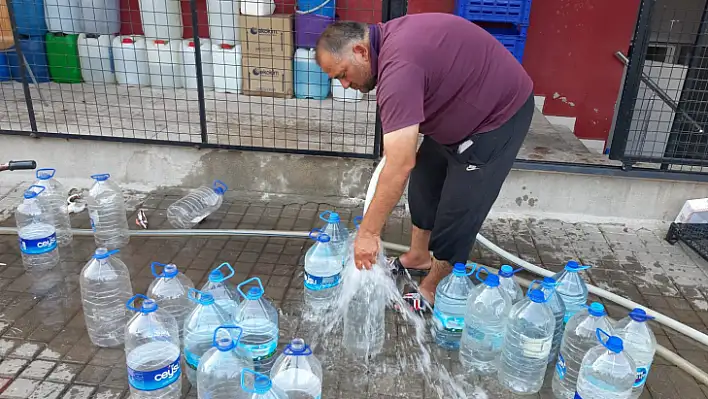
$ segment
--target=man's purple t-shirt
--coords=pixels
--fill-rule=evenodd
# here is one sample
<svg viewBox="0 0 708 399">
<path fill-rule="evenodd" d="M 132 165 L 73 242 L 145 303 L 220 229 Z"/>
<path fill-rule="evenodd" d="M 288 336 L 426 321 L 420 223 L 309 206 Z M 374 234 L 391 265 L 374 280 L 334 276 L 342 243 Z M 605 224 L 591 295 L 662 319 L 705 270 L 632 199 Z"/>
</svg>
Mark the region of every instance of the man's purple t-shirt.
<svg viewBox="0 0 708 399">
<path fill-rule="evenodd" d="M 420 124 L 420 132 L 440 143 L 448 145 L 458 143 L 473 134 L 494 130 L 510 119 L 530 97 L 534 84 L 518 61 L 495 38 L 478 26 L 458 16 L 440 13 L 426 13 L 401 17 L 386 23 L 371 26 L 370 31 L 373 73 L 377 75 L 377 97 L 384 134 L 412 125 Z"/>
</svg>

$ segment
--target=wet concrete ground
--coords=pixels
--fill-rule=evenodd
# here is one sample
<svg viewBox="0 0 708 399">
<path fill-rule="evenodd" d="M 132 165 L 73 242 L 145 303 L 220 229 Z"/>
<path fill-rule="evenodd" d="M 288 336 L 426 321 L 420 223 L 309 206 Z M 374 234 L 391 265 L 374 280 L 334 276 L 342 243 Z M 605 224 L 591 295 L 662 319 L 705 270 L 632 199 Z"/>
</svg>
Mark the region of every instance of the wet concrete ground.
<svg viewBox="0 0 708 399">
<path fill-rule="evenodd" d="M 97 348 L 91 344 L 86 334 L 78 287 L 78 274 L 95 249 L 92 237 L 76 237 L 70 248 L 62 248 L 62 263 L 53 270 L 35 275 L 23 269 L 15 236 L 0 236 L 0 398 L 122 398 L 128 395 L 123 349 Z M 426 382 L 412 362 L 418 350 L 412 339 L 412 329 L 390 310 L 387 315 L 387 341 L 384 353 L 368 368 L 342 356 L 339 344 L 341 331 L 324 338 L 319 336 L 317 327 L 301 321 L 302 283 L 302 258 L 310 243 L 302 239 L 223 237 L 185 237 L 181 238 L 133 238 L 120 255 L 130 269 L 135 293 L 144 293 L 152 278 L 149 266 L 152 261 L 173 262 L 200 287 L 210 269 L 227 260 L 236 268 L 235 283 L 253 276 L 261 277 L 267 295 L 281 310 L 281 347 L 296 335 L 317 342 L 316 353 L 325 365 L 324 398 L 438 398 L 437 390 L 450 383 L 433 374 Z M 595 266 L 584 276 L 593 284 L 630 298 L 702 331 L 708 330 L 708 268 L 702 260 L 680 246 L 671 246 L 662 239 L 665 232 L 611 225 L 569 224 L 551 220 L 497 220 L 489 220 L 482 233 L 502 247 L 534 263 L 556 271 L 567 259 L 578 259 Z M 300 198 L 250 199 L 240 196 L 238 200 L 230 198 L 218 212 L 202 224 L 200 228 L 276 229 L 305 231 L 319 225 L 318 213 L 334 207 Z M 649 375 L 648 386 L 642 398 L 701 399 L 708 397 L 708 388 L 658 357 Z M 708 353 L 706 348 L 668 329 L 654 324 L 658 341 L 704 370 L 708 370 Z M 149 194 L 139 206 L 146 210 L 152 228 L 169 228 L 163 211 L 178 195 L 174 191 Z M 468 379 L 466 389 L 470 398 L 513 398 L 493 382 Z M 385 230 L 385 241 L 407 244 L 410 234 L 410 220 L 397 216 L 391 218 Z M 463 380 L 455 354 L 431 348 L 434 364 Z M 471 259 L 498 267 L 503 261 L 489 251 L 475 248 Z M 345 221 L 361 214 L 361 207 L 334 204 Z M 89 228 L 86 212 L 72 217 L 75 228 Z M 628 310 L 605 302 L 611 317 L 622 318 Z M 535 398 L 552 398 L 549 373 L 544 388 Z M 184 378 L 185 397 L 197 397 Z M 135 211 L 128 219 L 134 229 Z M 11 217 L 2 225 L 15 226 Z"/>
</svg>

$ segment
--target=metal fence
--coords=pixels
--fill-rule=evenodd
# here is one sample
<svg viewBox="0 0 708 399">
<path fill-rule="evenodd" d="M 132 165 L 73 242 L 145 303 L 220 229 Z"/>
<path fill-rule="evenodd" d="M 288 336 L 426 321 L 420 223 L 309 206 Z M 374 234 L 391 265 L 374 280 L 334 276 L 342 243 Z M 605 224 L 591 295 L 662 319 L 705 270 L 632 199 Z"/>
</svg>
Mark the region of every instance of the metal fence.
<svg viewBox="0 0 708 399">
<path fill-rule="evenodd" d="M 363 96 L 336 86 L 316 67 L 310 49 L 323 28 L 335 18 L 374 23 L 405 13 L 405 3 L 396 0 L 374 1 L 343 1 L 325 0 L 277 0 L 243 0 L 239 3 L 232 0 L 156 0 L 149 2 L 137 0 L 0 0 L 0 133 L 44 137 L 80 138 L 113 141 L 186 145 L 200 147 L 375 158 L 381 153 L 381 136 L 378 131 L 375 92 Z M 276 11 L 271 17 L 245 15 L 271 13 L 273 3 Z"/>
<path fill-rule="evenodd" d="M 640 163 L 658 164 L 663 169 L 703 171 L 703 167 L 708 166 L 708 135 L 705 128 L 708 124 L 708 13 L 705 0 L 676 1 L 668 0 L 642 0 L 640 7 L 636 28 L 629 56 L 624 85 L 610 148 L 610 158 L 621 161 L 628 166 Z"/>
</svg>

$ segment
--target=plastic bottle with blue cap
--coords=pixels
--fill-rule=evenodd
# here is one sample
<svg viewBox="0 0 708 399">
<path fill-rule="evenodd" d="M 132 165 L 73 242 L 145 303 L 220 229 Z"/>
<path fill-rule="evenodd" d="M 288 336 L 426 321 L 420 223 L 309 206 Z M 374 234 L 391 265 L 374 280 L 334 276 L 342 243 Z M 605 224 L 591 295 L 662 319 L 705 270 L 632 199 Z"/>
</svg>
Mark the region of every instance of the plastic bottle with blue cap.
<svg viewBox="0 0 708 399">
<path fill-rule="evenodd" d="M 524 294 L 522 289 L 518 282 L 513 278 L 515 273 L 516 273 L 524 269 L 523 268 L 519 268 L 515 270 L 509 265 L 503 265 L 500 269 L 498 273 L 500 280 L 500 286 L 503 291 L 505 291 L 512 301 L 512 305 L 516 303 L 524 298 Z"/>
<path fill-rule="evenodd" d="M 124 305 L 130 310 L 136 312 L 129 321 L 125 329 L 125 351 L 127 366 L 128 381 L 132 399 L 178 399 L 181 395 L 181 368 L 180 341 L 177 323 L 173 316 L 159 307 L 156 301 L 142 294 L 137 294 L 128 300 Z M 142 299 L 142 303 L 137 308 L 136 303 L 137 299 Z"/>
<path fill-rule="evenodd" d="M 183 337 L 184 322 L 196 304 L 188 298 L 188 293 L 190 288 L 194 288 L 193 282 L 185 275 L 179 271 L 176 265 L 172 264 L 165 264 L 157 262 L 151 262 L 151 269 L 152 273 L 155 278 L 149 286 L 146 293 L 148 297 L 153 298 L 161 309 L 171 314 L 176 320 L 178 326 L 180 337 Z"/>
<path fill-rule="evenodd" d="M 572 260 L 567 262 L 562 271 L 553 276 L 557 283 L 556 291 L 562 298 L 566 308 L 566 314 L 564 318 L 564 323 L 567 324 L 568 320 L 576 313 L 586 307 L 588 296 L 588 289 L 586 283 L 580 275 L 580 271 L 587 270 L 590 266 L 581 265 L 577 262 Z"/>
<path fill-rule="evenodd" d="M 183 335 L 183 343 L 182 347 L 186 365 L 186 375 L 192 385 L 197 385 L 197 370 L 202 357 L 213 345 L 213 333 L 220 326 L 236 324 L 233 319 L 233 315 L 227 312 L 216 303 L 214 298 L 210 293 L 206 293 L 193 288 L 188 291 L 188 298 L 197 304 L 196 306 L 185 320 Z"/>
<path fill-rule="evenodd" d="M 552 382 L 553 393 L 557 399 L 574 399 L 580 367 L 584 357 L 588 351 L 597 345 L 597 337 L 596 332 L 598 328 L 611 335 L 615 335 L 611 322 L 607 315 L 604 307 L 601 303 L 593 302 L 590 306 L 577 313 L 568 321 L 564 332 Z"/>
<path fill-rule="evenodd" d="M 235 288 L 227 281 L 234 276 L 235 271 L 229 263 L 224 262 L 209 273 L 208 280 L 201 288 L 200 291 L 211 293 L 217 303 L 226 311 L 231 314 L 233 313 L 240 302 L 240 298 L 236 292 Z"/>
<path fill-rule="evenodd" d="M 189 192 L 187 195 L 176 201 L 168 207 L 166 212 L 168 221 L 174 228 L 181 229 L 189 229 L 193 227 L 220 208 L 223 202 L 224 195 L 229 188 L 222 180 L 214 180 L 212 186 L 202 186 Z"/>
<path fill-rule="evenodd" d="M 628 316 L 617 322 L 615 326 L 616 335 L 622 338 L 624 342 L 625 349 L 636 363 L 636 376 L 633 386 L 631 398 L 635 399 L 640 397 L 644 389 L 645 384 L 652 365 L 656 350 L 657 344 L 655 336 L 648 323 L 653 317 L 648 315 L 644 309 L 636 308 L 630 312 Z"/>
<path fill-rule="evenodd" d="M 288 395 L 279 388 L 273 385 L 271 379 L 266 375 L 250 369 L 243 369 L 241 376 L 241 388 L 249 394 L 248 399 L 288 399 Z"/>
<path fill-rule="evenodd" d="M 623 340 L 617 336 L 613 336 L 598 327 L 596 334 L 599 344 L 589 350 L 583 359 L 581 366 L 574 399 L 630 399 L 632 392 L 632 388 L 635 378 L 635 362 L 625 350 Z"/>
<path fill-rule="evenodd" d="M 474 287 L 474 285 L 469 276 L 473 274 L 478 265 L 471 263 L 468 265 L 461 263 L 456 263 L 453 267 L 452 273 L 441 280 L 436 290 L 435 300 L 432 319 L 433 323 L 433 334 L 436 342 L 439 346 L 451 350 L 459 349 L 462 332 L 464 325 L 464 319 L 467 301 Z M 471 270 L 467 272 L 467 266 L 470 266 Z"/>
<path fill-rule="evenodd" d="M 557 362 L 560 347 L 563 336 L 564 326 L 564 319 L 566 311 L 565 305 L 560 295 L 557 294 L 556 290 L 558 283 L 551 277 L 544 277 L 542 281 L 541 288 L 548 300 L 546 303 L 552 311 L 555 319 L 555 329 L 552 346 L 548 361 L 549 364 Z"/>
<path fill-rule="evenodd" d="M 128 267 L 116 255 L 120 250 L 113 250 L 109 251 L 105 248 L 98 248 L 92 257 L 82 269 L 79 280 L 84 317 L 89 338 L 94 345 L 102 347 L 115 347 L 123 344 L 125 336 L 124 331 L 128 317 L 124 304 L 133 296 L 133 291 Z"/>
<path fill-rule="evenodd" d="M 256 277 L 247 280 L 238 285 L 237 289 L 244 299 L 238 306 L 234 314 L 234 320 L 243 330 L 240 344 L 251 356 L 256 371 L 268 374 L 275 359 L 279 334 L 278 311 L 264 296 L 264 289 L 260 279 Z M 252 283 L 258 284 L 249 288 L 246 293 L 243 288 Z"/>
<path fill-rule="evenodd" d="M 20 250 L 24 267 L 28 270 L 47 270 L 52 268 L 60 262 L 56 230 L 53 219 L 46 206 L 38 197 L 45 190 L 43 186 L 32 185 L 23 193 L 23 200 L 15 210 L 15 216 L 18 232 Z"/>
<path fill-rule="evenodd" d="M 224 325 L 216 328 L 213 332 L 212 347 L 202 356 L 197 373 L 197 389 L 199 398 L 220 399 L 245 399 L 250 398 L 249 393 L 242 388 L 241 380 L 243 371 L 251 369 L 253 365 L 248 353 L 239 347 L 239 342 L 242 335 L 242 328 L 234 325 Z"/>
<path fill-rule="evenodd" d="M 313 355 L 311 348 L 307 345 L 303 339 L 295 338 L 284 349 L 282 353 L 276 360 L 272 368 L 270 375 L 273 385 L 287 394 L 289 398 L 306 398 L 321 399 L 322 395 L 323 377 L 321 364 L 317 358 Z"/>
<path fill-rule="evenodd" d="M 342 256 L 328 234 L 324 233 L 322 229 L 313 229 L 310 234 L 310 238 L 315 239 L 315 244 L 307 251 L 304 261 L 304 300 L 309 309 L 319 311 L 326 309 L 334 303 L 341 280 L 341 275 L 343 268 Z"/>
<path fill-rule="evenodd" d="M 330 241 L 336 251 L 341 257 L 345 256 L 348 249 L 348 241 L 349 231 L 341 220 L 340 216 L 338 213 L 331 211 L 324 211 L 319 215 L 320 219 L 326 223 L 321 229 L 323 233 L 330 237 Z"/>
<path fill-rule="evenodd" d="M 114 183 L 110 180 L 110 174 L 96 174 L 90 177 L 95 180 L 88 192 L 87 201 L 87 205 L 91 226 L 94 232 L 95 243 L 97 247 L 104 247 L 110 249 L 116 249 L 121 248 L 128 244 L 130 239 L 129 229 L 127 219 L 125 201 L 123 194 L 119 186 Z"/>
<path fill-rule="evenodd" d="M 476 278 L 483 283 L 473 290 L 466 304 L 465 322 L 462 334 L 459 357 L 461 364 L 469 371 L 479 375 L 491 375 L 496 373 L 503 342 L 505 329 L 512 303 L 507 293 L 501 289 L 498 275 L 492 274 L 484 267 L 480 267 L 476 274 Z M 485 272 L 486 276 L 483 280 L 480 276 L 480 272 Z"/>
<path fill-rule="evenodd" d="M 56 228 L 57 240 L 59 246 L 65 246 L 70 244 L 73 238 L 71 227 L 70 217 L 67 205 L 68 192 L 60 182 L 55 179 L 56 169 L 50 168 L 36 169 L 36 178 L 38 179 L 35 185 L 45 186 L 45 190 L 41 193 L 40 198 L 44 200 L 53 219 Z"/>
<path fill-rule="evenodd" d="M 514 305 L 510 311 L 505 333 L 498 373 L 498 379 L 500 384 L 507 389 L 517 394 L 528 395 L 539 392 L 543 384 L 548 362 L 548 357 L 552 347 L 553 335 L 555 331 L 555 319 L 551 310 L 546 304 L 548 298 L 542 291 L 540 281 L 534 280 L 530 285 L 525 298 Z"/>
</svg>

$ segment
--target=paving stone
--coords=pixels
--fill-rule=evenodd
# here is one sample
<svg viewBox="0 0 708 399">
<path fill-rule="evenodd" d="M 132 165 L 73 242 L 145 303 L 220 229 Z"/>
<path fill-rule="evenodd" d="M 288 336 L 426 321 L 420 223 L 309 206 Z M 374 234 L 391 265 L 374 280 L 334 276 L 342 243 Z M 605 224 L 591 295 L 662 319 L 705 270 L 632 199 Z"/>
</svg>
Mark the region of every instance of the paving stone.
<svg viewBox="0 0 708 399">
<path fill-rule="evenodd" d="M 95 386 L 79 385 L 73 385 L 68 388 L 66 392 L 62 397 L 62 399 L 88 399 L 92 398 L 92 396 L 96 388 Z"/>
<path fill-rule="evenodd" d="M 13 357 L 17 357 L 27 359 L 32 359 L 43 349 L 43 345 L 29 342 L 25 342 L 14 350 L 10 356 Z"/>
<path fill-rule="evenodd" d="M 55 366 L 56 362 L 41 360 L 33 360 L 22 372 L 20 376 L 23 378 L 43 380 L 51 371 Z"/>
<path fill-rule="evenodd" d="M 9 377 L 14 378 L 29 362 L 29 360 L 25 359 L 10 358 L 3 360 L 0 364 L 0 377 Z"/>
<path fill-rule="evenodd" d="M 4 339 L 0 339 L 0 358 L 7 356 L 16 346 L 21 344 L 21 341 L 12 339 L 6 339 L 2 338 Z"/>
<path fill-rule="evenodd" d="M 47 380 L 55 382 L 65 383 L 69 383 L 73 381 L 79 374 L 84 367 L 84 366 L 80 364 L 64 363 L 59 363 L 51 373 L 47 379 Z"/>
<path fill-rule="evenodd" d="M 0 393 L 0 398 L 17 399 L 22 399 L 29 398 L 30 396 L 39 385 L 42 382 L 35 380 L 21 379 L 17 379 L 12 382 L 5 390 L 1 395 Z"/>
<path fill-rule="evenodd" d="M 30 394 L 29 399 L 55 399 L 60 397 L 67 385 L 59 383 L 44 381 Z"/>
<path fill-rule="evenodd" d="M 94 396 L 95 399 L 121 399 L 126 392 L 123 390 L 104 387 L 100 387 L 96 392 Z"/>
</svg>

